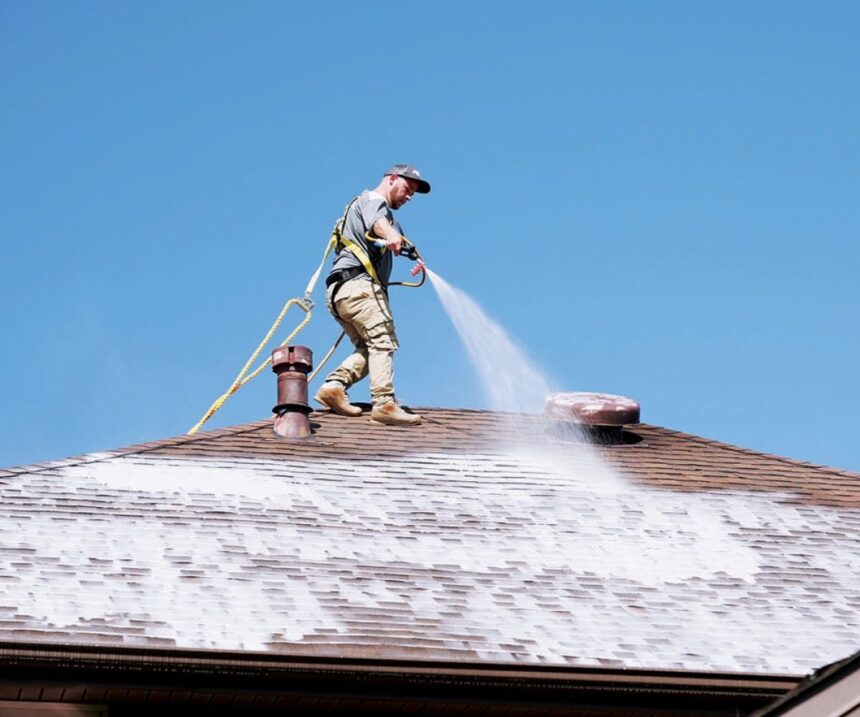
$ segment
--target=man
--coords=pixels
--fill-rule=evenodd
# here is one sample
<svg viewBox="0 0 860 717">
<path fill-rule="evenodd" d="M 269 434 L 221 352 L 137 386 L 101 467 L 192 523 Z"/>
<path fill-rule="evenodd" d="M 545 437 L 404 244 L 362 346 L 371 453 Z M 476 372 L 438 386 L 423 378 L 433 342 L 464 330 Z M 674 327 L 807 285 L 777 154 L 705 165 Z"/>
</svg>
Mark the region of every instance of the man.
<svg viewBox="0 0 860 717">
<path fill-rule="evenodd" d="M 403 244 L 403 232 L 392 213 L 409 201 L 415 193 L 428 194 L 431 186 L 414 166 L 397 163 L 387 171 L 375 189 L 363 191 L 348 207 L 342 222 L 341 237 L 332 269 L 327 279 L 327 306 L 352 342 L 355 350 L 339 367 L 330 373 L 314 399 L 342 416 L 360 416 L 363 409 L 350 403 L 347 394 L 349 387 L 369 374 L 372 405 L 371 422 L 391 425 L 415 425 L 421 422 L 421 416 L 406 411 L 396 403 L 393 381 L 393 353 L 399 346 L 390 309 L 387 290 L 393 265 L 392 255 L 399 255 Z"/>
</svg>

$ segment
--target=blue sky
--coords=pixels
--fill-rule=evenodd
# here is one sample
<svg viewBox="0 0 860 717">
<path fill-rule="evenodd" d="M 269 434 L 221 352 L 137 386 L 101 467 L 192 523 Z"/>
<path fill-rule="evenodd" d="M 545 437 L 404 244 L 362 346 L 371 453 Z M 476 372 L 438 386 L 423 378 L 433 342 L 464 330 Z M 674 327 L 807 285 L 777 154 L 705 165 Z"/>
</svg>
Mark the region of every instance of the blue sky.
<svg viewBox="0 0 860 717">
<path fill-rule="evenodd" d="M 860 102 L 858 98 L 860 5 L 855 3 L 761 2 L 319 3 L 182 2 L 3 3 L 0 7 L 0 203 L 3 402 L 0 411 L 0 466 L 52 459 L 183 433 L 227 386 L 287 299 L 302 292 L 342 206 L 394 161 L 414 162 L 433 183 L 433 192 L 403 208 L 398 217 L 433 269 L 470 294 L 528 350 L 560 389 L 616 392 L 639 400 L 644 421 L 765 451 L 860 471 L 860 442 L 852 435 L 853 409 L 860 401 L 857 277 L 860 227 Z M 460 344 L 430 287 L 392 296 L 402 347 L 396 358 L 398 396 L 412 406 L 482 407 L 485 401 Z M 263 418 L 274 404 L 275 380 L 268 371 L 230 401 L 211 423 L 212 428 Z M 321 305 L 301 339 L 321 357 L 338 332 Z"/>
</svg>

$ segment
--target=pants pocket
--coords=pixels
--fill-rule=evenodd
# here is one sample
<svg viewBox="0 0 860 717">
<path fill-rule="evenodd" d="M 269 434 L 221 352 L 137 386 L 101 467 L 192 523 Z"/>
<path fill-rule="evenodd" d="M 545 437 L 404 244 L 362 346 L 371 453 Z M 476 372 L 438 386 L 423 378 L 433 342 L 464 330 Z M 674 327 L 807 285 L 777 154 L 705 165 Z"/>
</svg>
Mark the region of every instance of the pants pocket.
<svg viewBox="0 0 860 717">
<path fill-rule="evenodd" d="M 399 342 L 396 335 L 393 321 L 384 321 L 373 326 L 367 328 L 366 335 L 367 333 L 366 342 L 369 349 L 384 351 L 396 351 L 399 347 Z"/>
</svg>

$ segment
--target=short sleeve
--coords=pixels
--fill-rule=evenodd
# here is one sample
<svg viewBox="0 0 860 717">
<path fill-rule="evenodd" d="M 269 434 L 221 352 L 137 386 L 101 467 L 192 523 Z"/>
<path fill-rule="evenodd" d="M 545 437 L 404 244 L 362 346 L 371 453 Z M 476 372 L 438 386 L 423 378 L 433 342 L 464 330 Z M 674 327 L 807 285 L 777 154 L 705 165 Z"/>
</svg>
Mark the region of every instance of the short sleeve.
<svg viewBox="0 0 860 717">
<path fill-rule="evenodd" d="M 381 197 L 371 197 L 366 198 L 358 203 L 359 214 L 366 231 L 370 231 L 374 224 L 381 218 L 386 218 L 392 222 L 392 217 L 390 209 L 387 203 Z"/>
</svg>

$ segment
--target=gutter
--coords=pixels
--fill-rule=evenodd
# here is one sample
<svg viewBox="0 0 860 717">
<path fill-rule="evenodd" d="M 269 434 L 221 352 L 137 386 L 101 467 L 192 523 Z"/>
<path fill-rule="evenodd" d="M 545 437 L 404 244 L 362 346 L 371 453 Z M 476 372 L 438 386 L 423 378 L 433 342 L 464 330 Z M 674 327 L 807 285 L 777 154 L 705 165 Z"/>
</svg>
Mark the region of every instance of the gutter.
<svg viewBox="0 0 860 717">
<path fill-rule="evenodd" d="M 391 660 L 358 655 L 337 657 L 225 651 L 64 645 L 0 642 L 0 692 L 5 700 L 18 688 L 16 699 L 120 704 L 145 703 L 244 704 L 250 696 L 255 705 L 286 706 L 310 699 L 326 701 L 326 710 L 356 709 L 355 700 L 391 702 L 408 712 L 421 708 L 423 714 L 436 714 L 453 704 L 485 704 L 488 715 L 516 704 L 546 710 L 569 706 L 611 709 L 694 710 L 734 717 L 765 706 L 797 686 L 801 678 L 791 676 L 618 669 L 410 659 Z"/>
</svg>

